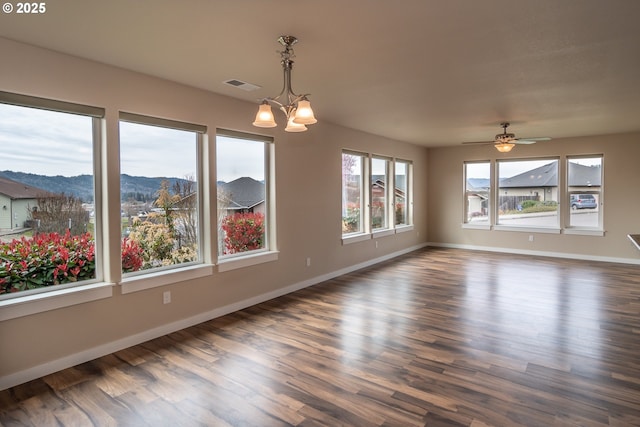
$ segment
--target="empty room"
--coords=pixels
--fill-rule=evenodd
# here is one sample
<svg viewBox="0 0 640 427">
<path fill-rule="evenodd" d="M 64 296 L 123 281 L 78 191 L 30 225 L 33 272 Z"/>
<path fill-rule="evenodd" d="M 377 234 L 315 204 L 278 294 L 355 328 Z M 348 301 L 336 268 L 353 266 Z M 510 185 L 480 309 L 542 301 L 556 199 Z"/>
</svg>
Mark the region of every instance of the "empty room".
<svg viewBox="0 0 640 427">
<path fill-rule="evenodd" d="M 145 0 L 6 2 L 0 17 L 0 426 L 640 426 L 640 79 L 640 2 L 633 0 L 411 0 L 395 1 L 222 0 L 173 2 Z"/>
</svg>

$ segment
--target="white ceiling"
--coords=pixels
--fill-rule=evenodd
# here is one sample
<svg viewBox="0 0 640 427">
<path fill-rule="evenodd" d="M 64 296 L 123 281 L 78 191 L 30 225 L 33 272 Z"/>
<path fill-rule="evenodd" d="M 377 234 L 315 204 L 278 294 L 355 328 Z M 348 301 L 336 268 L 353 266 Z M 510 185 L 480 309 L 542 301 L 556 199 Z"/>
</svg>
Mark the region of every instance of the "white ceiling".
<svg viewBox="0 0 640 427">
<path fill-rule="evenodd" d="M 492 140 L 502 120 L 513 123 L 509 130 L 519 137 L 549 136 L 553 138 L 640 131 L 640 0 L 225 0 L 57 0 L 46 2 L 46 13 L 39 15 L 0 14 L 0 36 L 156 76 L 257 103 L 258 98 L 277 95 L 283 86 L 277 37 L 284 34 L 298 36 L 292 86 L 296 92 L 309 93 L 317 119 L 426 146 L 458 145 L 463 141 Z M 227 79 L 238 79 L 263 87 L 250 93 L 222 84 Z"/>
</svg>

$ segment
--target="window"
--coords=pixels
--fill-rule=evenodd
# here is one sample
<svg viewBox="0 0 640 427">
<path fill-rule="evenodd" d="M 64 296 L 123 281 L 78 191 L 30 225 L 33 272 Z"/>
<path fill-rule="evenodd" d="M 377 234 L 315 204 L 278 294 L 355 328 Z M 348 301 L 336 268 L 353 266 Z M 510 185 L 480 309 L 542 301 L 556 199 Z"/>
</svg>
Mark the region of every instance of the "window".
<svg viewBox="0 0 640 427">
<path fill-rule="evenodd" d="M 412 207 L 413 200 L 412 191 L 413 166 L 411 162 L 406 160 L 399 160 L 344 150 L 342 154 L 342 229 L 343 243 L 353 243 L 376 237 L 383 237 L 397 232 L 411 230 L 413 216 Z"/>
<path fill-rule="evenodd" d="M 491 195 L 490 162 L 486 161 L 484 162 L 468 162 L 464 164 L 465 199 L 464 210 L 464 223 L 476 225 L 490 225 L 490 201 Z"/>
<path fill-rule="evenodd" d="M 0 92 L 0 143 L 3 153 L 0 159 L 0 228 L 3 232 L 0 238 L 0 298 L 7 298 L 92 283 L 101 278 L 101 265 L 96 240 L 100 240 L 100 221 L 96 204 L 99 199 L 96 195 L 99 179 L 94 158 L 99 141 L 101 118 L 105 115 L 102 109 L 57 101 Z"/>
<path fill-rule="evenodd" d="M 574 228 L 591 228 L 602 229 L 601 201 L 602 195 L 602 156 L 576 157 L 571 157 L 567 158 L 567 206 L 569 209 L 569 219 L 568 226 Z"/>
<path fill-rule="evenodd" d="M 373 231 L 382 230 L 390 228 L 389 211 L 390 202 L 389 201 L 389 168 L 390 160 L 374 156 L 371 160 L 371 175 L 370 179 L 371 185 L 371 227 Z"/>
<path fill-rule="evenodd" d="M 506 160 L 497 162 L 498 172 L 498 193 L 497 197 L 498 217 L 498 224 L 513 227 L 530 227 L 559 229 L 558 204 L 558 159 L 540 160 Z"/>
<path fill-rule="evenodd" d="M 204 128 L 198 126 L 121 112 L 120 131 L 121 210 L 122 247 L 122 270 L 126 275 L 168 268 L 201 261 L 201 237 L 199 161 L 199 154 Z"/>
<path fill-rule="evenodd" d="M 410 189 L 412 184 L 411 181 L 411 171 L 412 165 L 409 161 L 396 160 L 394 166 L 394 196 L 395 218 L 395 226 L 406 226 L 412 224 L 411 213 L 411 205 L 412 203 Z"/>
<path fill-rule="evenodd" d="M 368 158 L 363 154 L 347 152 L 342 152 L 342 234 L 345 235 L 365 233 L 365 211 L 361 206 L 366 206 L 364 178 L 365 178 L 365 165 Z"/>
<path fill-rule="evenodd" d="M 270 199 L 272 144 L 271 139 L 259 136 L 228 131 L 219 131 L 216 139 L 217 177 L 217 219 L 218 253 L 220 259 L 237 257 L 275 249 L 275 242 L 273 210 L 274 201 Z"/>
</svg>

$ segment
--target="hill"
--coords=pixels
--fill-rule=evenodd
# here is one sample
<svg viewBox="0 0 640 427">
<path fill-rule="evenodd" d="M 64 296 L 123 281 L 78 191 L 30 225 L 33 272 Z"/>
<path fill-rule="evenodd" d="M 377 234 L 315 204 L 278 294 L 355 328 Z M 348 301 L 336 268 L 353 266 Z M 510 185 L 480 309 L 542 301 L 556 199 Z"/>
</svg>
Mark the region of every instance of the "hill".
<svg viewBox="0 0 640 427">
<path fill-rule="evenodd" d="M 28 173 L 9 171 L 0 171 L 0 176 L 54 193 L 61 193 L 70 194 L 80 198 L 84 202 L 88 203 L 93 202 L 93 177 L 89 175 L 80 175 L 72 177 L 56 176 L 48 176 Z M 177 180 L 183 183 L 184 179 L 163 177 L 148 177 L 132 176 L 125 174 L 121 174 L 121 192 L 123 200 L 153 201 L 163 180 L 169 180 L 171 188 Z"/>
</svg>

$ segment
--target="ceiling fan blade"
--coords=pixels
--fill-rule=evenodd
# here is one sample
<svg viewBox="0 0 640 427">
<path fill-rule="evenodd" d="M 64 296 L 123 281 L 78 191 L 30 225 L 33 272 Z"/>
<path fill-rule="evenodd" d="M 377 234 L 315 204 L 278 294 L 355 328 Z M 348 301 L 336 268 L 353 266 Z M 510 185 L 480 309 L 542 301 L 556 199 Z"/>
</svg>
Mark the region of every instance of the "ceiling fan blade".
<svg viewBox="0 0 640 427">
<path fill-rule="evenodd" d="M 517 143 L 532 143 L 540 141 L 548 141 L 552 139 L 553 138 L 547 137 L 533 137 L 531 138 L 516 138 Z"/>
<path fill-rule="evenodd" d="M 492 141 L 474 141 L 472 142 L 462 142 L 463 145 L 471 145 L 475 144 L 482 145 L 494 144 L 494 142 Z"/>
</svg>

